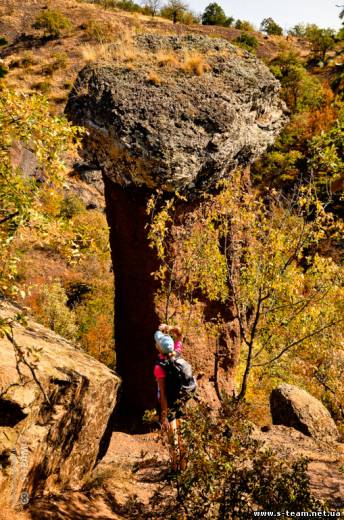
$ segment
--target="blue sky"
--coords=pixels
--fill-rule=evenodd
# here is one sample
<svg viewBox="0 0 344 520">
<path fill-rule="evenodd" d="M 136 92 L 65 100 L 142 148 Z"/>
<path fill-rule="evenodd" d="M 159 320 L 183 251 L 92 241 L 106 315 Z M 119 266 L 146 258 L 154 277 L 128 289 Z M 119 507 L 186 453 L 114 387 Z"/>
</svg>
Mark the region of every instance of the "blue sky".
<svg viewBox="0 0 344 520">
<path fill-rule="evenodd" d="M 205 7 L 213 1 L 217 1 L 222 7 L 227 15 L 236 18 L 245 19 L 251 21 L 258 29 L 262 20 L 267 17 L 271 17 L 281 26 L 285 29 L 289 28 L 300 22 L 314 23 L 323 28 L 331 27 L 337 29 L 341 27 L 341 21 L 339 18 L 340 9 L 336 7 L 336 4 L 340 5 L 344 4 L 344 0 L 258 0 L 189 0 L 189 4 L 192 9 L 197 12 L 203 12 Z"/>
</svg>

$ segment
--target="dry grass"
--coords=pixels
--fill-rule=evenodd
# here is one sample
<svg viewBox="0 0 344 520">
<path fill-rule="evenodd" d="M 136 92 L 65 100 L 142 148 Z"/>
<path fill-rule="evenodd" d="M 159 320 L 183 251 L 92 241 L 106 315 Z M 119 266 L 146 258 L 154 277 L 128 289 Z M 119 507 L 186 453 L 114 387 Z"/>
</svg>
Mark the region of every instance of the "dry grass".
<svg viewBox="0 0 344 520">
<path fill-rule="evenodd" d="M 89 39 L 101 44 L 113 42 L 119 39 L 121 33 L 121 29 L 118 24 L 111 20 L 91 20 L 86 23 L 85 34 Z"/>
<path fill-rule="evenodd" d="M 63 99 L 66 93 L 66 84 L 73 84 L 80 69 L 88 63 L 104 62 L 130 70 L 143 67 L 146 72 L 156 70 L 156 76 L 163 77 L 174 70 L 189 74 L 202 75 L 209 67 L 201 57 L 193 56 L 184 57 L 183 53 L 175 53 L 168 49 L 153 55 L 135 47 L 134 42 L 135 35 L 139 32 L 150 32 L 164 35 L 171 34 L 175 28 L 170 20 L 149 17 L 144 15 L 116 10 L 107 10 L 96 4 L 79 2 L 75 0 L 51 0 L 47 3 L 70 19 L 74 28 L 68 35 L 41 45 L 37 45 L 30 49 L 19 44 L 5 60 L 5 66 L 11 65 L 6 80 L 9 85 L 24 92 L 43 91 L 54 106 L 53 112 L 60 113 L 63 109 Z M 10 0 L 11 9 L 0 8 L 5 16 L 9 15 L 14 18 L 11 24 L 11 31 L 22 33 L 37 39 L 37 33 L 31 25 L 42 10 L 42 5 L 36 0 L 27 0 L 23 3 L 18 0 Z M 166 74 L 161 70 L 166 68 Z"/>
<path fill-rule="evenodd" d="M 147 77 L 147 81 L 152 84 L 157 86 L 161 85 L 162 81 L 160 77 L 156 72 L 151 70 L 148 74 Z"/>
<path fill-rule="evenodd" d="M 180 64 L 180 63 L 177 56 L 173 52 L 163 51 L 159 51 L 156 55 L 157 62 L 160 67 L 162 67 L 179 68 Z"/>
<path fill-rule="evenodd" d="M 184 58 L 181 69 L 190 74 L 200 76 L 209 71 L 211 67 L 205 60 L 205 56 L 198 53 L 195 52 L 191 53 L 185 53 Z"/>
<path fill-rule="evenodd" d="M 108 44 L 98 44 L 96 45 L 86 44 L 81 47 L 81 57 L 85 63 L 90 63 L 100 61 L 110 61 L 114 58 Z"/>
<path fill-rule="evenodd" d="M 100 44 L 94 45 L 86 44 L 81 48 L 82 58 L 85 63 L 99 62 L 106 63 L 110 63 L 122 65 L 126 65 L 126 69 L 133 69 L 135 64 L 142 61 L 143 57 L 142 53 L 134 46 L 126 43 L 122 43 L 114 47 L 110 44 Z"/>
<path fill-rule="evenodd" d="M 178 55 L 171 51 L 159 51 L 155 56 L 157 63 L 159 67 L 166 67 L 172 69 L 180 70 L 192 75 L 200 76 L 209 71 L 211 67 L 206 61 L 206 56 L 200 53 L 196 52 L 186 52 L 182 55 Z"/>
</svg>

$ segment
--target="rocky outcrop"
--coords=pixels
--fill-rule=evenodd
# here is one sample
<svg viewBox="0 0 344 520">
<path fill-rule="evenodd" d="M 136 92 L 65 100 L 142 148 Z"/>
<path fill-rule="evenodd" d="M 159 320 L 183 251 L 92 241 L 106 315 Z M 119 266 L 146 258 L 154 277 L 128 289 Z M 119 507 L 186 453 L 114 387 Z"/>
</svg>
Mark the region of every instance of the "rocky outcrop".
<svg viewBox="0 0 344 520">
<path fill-rule="evenodd" d="M 340 442 L 333 442 L 329 443 L 324 439 L 318 439 L 305 435 L 296 429 L 280 425 L 275 425 L 267 427 L 263 427 L 263 431 L 255 429 L 252 436 L 259 442 L 263 442 L 265 448 L 269 448 L 278 455 L 278 457 L 286 461 L 290 464 L 295 461 L 305 457 L 309 462 L 307 471 L 310 481 L 310 489 L 318 499 L 327 502 L 327 505 L 334 509 L 344 507 L 344 476 L 341 469 L 344 463 L 344 444 Z"/>
<path fill-rule="evenodd" d="M 68 490 L 79 490 L 94 467 L 100 450 L 106 442 L 106 427 L 116 402 L 119 378 L 107 367 L 47 329 L 30 321 L 27 326 L 15 325 L 14 330 L 15 347 L 8 339 L 0 338 L 0 492 L 10 494 L 12 504 L 25 503 L 33 496 Z M 3 302 L 0 307 L 1 319 L 12 319 L 19 309 Z"/>
<path fill-rule="evenodd" d="M 338 431 L 336 426 L 328 411 L 319 400 L 309 394 L 308 392 L 293 385 L 286 384 L 282 384 L 271 392 L 270 403 L 273 424 L 292 427 L 298 430 L 304 434 L 320 440 L 331 439 L 335 440 L 338 436 Z"/>
<path fill-rule="evenodd" d="M 202 36 L 168 37 L 145 35 L 137 39 L 137 52 L 144 50 L 146 55 L 131 71 L 125 66 L 87 66 L 79 75 L 66 109 L 74 121 L 87 127 L 91 134 L 86 148 L 89 155 L 115 183 L 124 186 L 143 186 L 171 191 L 176 190 L 205 190 L 214 185 L 236 167 L 251 163 L 272 143 L 286 121 L 284 105 L 278 97 L 279 85 L 265 65 L 250 54 L 222 40 L 210 39 Z M 205 68 L 202 75 L 192 74 L 192 59 L 197 60 L 200 67 Z M 155 66 L 159 80 L 151 81 L 148 76 Z M 164 67 L 164 60 L 175 60 L 174 66 Z"/>
<path fill-rule="evenodd" d="M 141 35 L 130 50 L 130 63 L 120 56 L 128 50 L 122 48 L 111 65 L 98 64 L 86 67 L 80 72 L 66 107 L 67 114 L 74 122 L 85 126 L 89 130 L 84 142 L 84 156 L 88 162 L 103 171 L 105 180 L 105 197 L 115 278 L 115 325 L 117 370 L 123 378 L 122 398 L 122 413 L 141 418 L 144 410 L 156 406 L 156 392 L 152 369 L 156 356 L 153 339 L 154 330 L 159 321 L 156 308 L 155 294 L 157 283 L 150 274 L 157 270 L 158 261 L 147 240 L 147 201 L 153 189 L 158 188 L 166 192 L 181 191 L 190 198 L 183 211 L 191 211 L 198 204 L 203 192 L 212 188 L 238 166 L 247 166 L 273 142 L 286 120 L 284 103 L 279 99 L 279 85 L 266 66 L 250 54 L 222 40 L 192 35 L 181 37 L 165 37 L 154 35 Z M 233 362 L 226 362 L 221 369 L 223 378 L 230 378 L 233 371 Z M 213 358 L 209 349 L 205 349 L 208 366 Z M 213 387 L 210 371 L 204 379 Z M 230 358 L 237 359 L 237 351 Z"/>
</svg>

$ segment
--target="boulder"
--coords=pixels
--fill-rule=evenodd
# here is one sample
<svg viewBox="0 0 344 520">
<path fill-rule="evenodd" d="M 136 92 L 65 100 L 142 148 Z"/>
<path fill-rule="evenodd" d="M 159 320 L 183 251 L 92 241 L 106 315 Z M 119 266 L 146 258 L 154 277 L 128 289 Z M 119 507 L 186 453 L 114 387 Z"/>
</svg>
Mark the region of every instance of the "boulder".
<svg viewBox="0 0 344 520">
<path fill-rule="evenodd" d="M 79 490 L 93 469 L 106 440 L 108 422 L 115 405 L 119 379 L 113 371 L 51 331 L 29 320 L 27 327 L 19 324 L 13 327 L 15 346 L 5 337 L 0 338 L 0 492 L 11 496 L 13 505 L 20 501 L 23 505 L 34 496 L 67 490 Z M 0 319 L 5 320 L 12 319 L 21 310 L 3 301 L 0 306 Z"/>
<path fill-rule="evenodd" d="M 87 66 L 80 72 L 66 107 L 66 111 L 73 121 L 87 127 L 90 133 L 86 148 L 90 161 L 100 166 L 105 174 L 119 185 L 158 188 L 168 191 L 181 190 L 192 192 L 209 189 L 236 167 L 249 164 L 262 154 L 274 141 L 287 119 L 285 106 L 278 96 L 280 85 L 264 64 L 251 54 L 223 40 L 197 35 L 163 37 L 156 35 L 142 35 L 136 39 L 135 51 L 140 57 L 130 69 L 125 63 Z M 192 58 L 196 71 L 192 70 Z"/>
<path fill-rule="evenodd" d="M 273 423 L 276 425 L 282 425 L 295 428 L 304 434 L 319 440 L 331 439 L 335 440 L 339 436 L 337 428 L 329 412 L 320 401 L 311 395 L 306 391 L 290 384 L 282 384 L 272 391 L 270 397 L 270 405 Z"/>
</svg>

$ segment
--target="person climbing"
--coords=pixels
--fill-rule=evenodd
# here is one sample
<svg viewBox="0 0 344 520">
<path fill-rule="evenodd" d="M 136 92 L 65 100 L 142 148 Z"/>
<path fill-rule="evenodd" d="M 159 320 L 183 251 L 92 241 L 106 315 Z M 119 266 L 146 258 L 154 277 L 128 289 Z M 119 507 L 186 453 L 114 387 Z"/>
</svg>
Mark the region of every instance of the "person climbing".
<svg viewBox="0 0 344 520">
<path fill-rule="evenodd" d="M 196 383 L 192 373 L 190 365 L 181 357 L 182 345 L 182 336 L 180 327 L 171 327 L 165 324 L 161 324 L 158 331 L 155 332 L 154 336 L 156 347 L 159 353 L 159 358 L 154 367 L 154 375 L 157 381 L 158 387 L 158 399 L 160 406 L 160 419 L 162 429 L 166 431 L 169 441 L 171 462 L 173 470 L 184 469 L 187 463 L 180 433 L 180 420 L 184 413 L 184 406 L 187 400 L 192 394 L 196 387 Z M 174 335 L 175 341 L 173 339 L 170 334 Z"/>
</svg>

